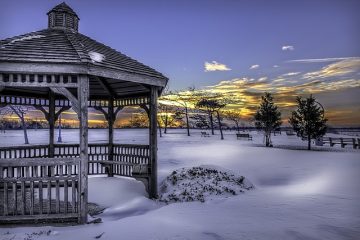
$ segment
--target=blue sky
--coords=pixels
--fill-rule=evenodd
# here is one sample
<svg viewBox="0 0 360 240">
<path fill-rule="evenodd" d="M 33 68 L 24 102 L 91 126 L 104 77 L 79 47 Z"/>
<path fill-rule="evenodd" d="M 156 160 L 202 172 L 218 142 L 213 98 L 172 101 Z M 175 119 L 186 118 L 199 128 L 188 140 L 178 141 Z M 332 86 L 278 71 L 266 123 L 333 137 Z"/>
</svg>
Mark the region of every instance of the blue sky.
<svg viewBox="0 0 360 240">
<path fill-rule="evenodd" d="M 354 99 L 359 94 L 360 78 L 360 1 L 347 0 L 289 1 L 262 1 L 258 0 L 246 1 L 223 0 L 171 1 L 121 1 L 69 0 L 65 2 L 76 11 L 80 18 L 79 31 L 84 34 L 124 53 L 158 70 L 170 78 L 170 89 L 179 90 L 192 86 L 205 89 L 217 89 L 224 81 L 232 88 L 237 88 L 240 92 L 255 82 L 264 82 L 268 84 L 252 92 L 269 89 L 277 93 L 277 87 L 297 87 L 318 79 L 325 84 L 314 84 L 315 88 L 302 87 L 307 90 L 299 93 L 307 94 L 320 88 L 325 91 L 315 91 L 330 109 L 340 108 L 339 102 L 351 93 Z M 2 0 L 0 11 L 0 39 L 47 28 L 47 11 L 62 1 Z M 355 111 L 359 109 L 359 99 L 345 105 Z M 347 113 L 352 122 L 360 122 L 360 117 Z M 239 79 L 247 79 L 240 86 Z"/>
</svg>

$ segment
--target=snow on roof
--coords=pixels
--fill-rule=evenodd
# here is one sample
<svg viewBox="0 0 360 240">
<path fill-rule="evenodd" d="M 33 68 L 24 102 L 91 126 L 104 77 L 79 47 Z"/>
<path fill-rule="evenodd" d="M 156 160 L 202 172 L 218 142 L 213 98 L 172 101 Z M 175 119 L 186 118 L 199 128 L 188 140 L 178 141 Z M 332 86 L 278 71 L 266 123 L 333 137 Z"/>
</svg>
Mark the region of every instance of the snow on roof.
<svg viewBox="0 0 360 240">
<path fill-rule="evenodd" d="M 15 42 L 28 40 L 41 38 L 46 36 L 42 35 L 29 35 L 31 36 L 20 37 L 22 38 L 15 39 L 8 43 L 9 44 L 15 43 Z"/>
<path fill-rule="evenodd" d="M 91 51 L 91 52 L 88 53 L 93 63 L 94 62 L 101 62 L 105 60 L 105 55 L 103 55 L 103 54 Z"/>
</svg>

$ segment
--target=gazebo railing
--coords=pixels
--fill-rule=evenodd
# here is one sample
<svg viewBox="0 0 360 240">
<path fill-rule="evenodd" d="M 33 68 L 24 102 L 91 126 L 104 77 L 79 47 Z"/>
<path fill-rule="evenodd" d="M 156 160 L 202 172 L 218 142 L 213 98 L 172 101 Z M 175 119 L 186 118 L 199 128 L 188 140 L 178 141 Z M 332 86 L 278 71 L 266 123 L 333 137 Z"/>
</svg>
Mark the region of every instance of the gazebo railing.
<svg viewBox="0 0 360 240">
<path fill-rule="evenodd" d="M 123 144 L 121 145 L 116 143 L 113 147 L 113 161 L 116 163 L 113 168 L 113 174 L 123 176 L 133 176 L 132 172 L 135 165 L 150 165 L 150 151 L 148 145 L 137 145 Z"/>
<path fill-rule="evenodd" d="M 126 176 L 131 177 L 134 165 L 150 165 L 150 151 L 148 145 L 120 144 L 113 144 L 112 159 L 109 156 L 110 152 L 109 145 L 105 143 L 100 144 L 88 144 L 88 154 L 89 158 L 88 165 L 89 175 L 104 174 L 108 174 L 109 169 L 112 169 L 112 174 L 122 176 Z M 28 146 L 6 147 L 0 147 L 0 159 L 29 158 L 49 158 L 49 145 L 30 145 Z M 79 157 L 80 150 L 79 149 L 79 144 L 54 144 L 54 158 L 74 158 Z M 54 168 L 55 174 L 58 174 L 60 170 L 56 167 Z M 114 166 L 112 168 L 108 168 L 109 164 Z M 77 174 L 79 168 L 75 168 L 76 174 Z"/>
<path fill-rule="evenodd" d="M 19 221 L 33 220 L 41 222 L 49 219 L 63 221 L 80 221 L 80 173 L 80 151 L 79 144 L 54 144 L 54 155 L 51 159 L 49 152 L 49 145 L 33 145 L 17 147 L 0 147 L 0 223 Z M 150 151 L 148 145 L 114 144 L 111 152 L 108 144 L 88 144 L 88 155 L 89 159 L 88 164 L 89 175 L 105 174 L 132 177 L 136 177 L 140 180 L 145 176 L 138 173 L 140 169 L 149 169 L 150 163 Z"/>
<path fill-rule="evenodd" d="M 49 145 L 30 145 L 28 146 L 0 147 L 0 159 L 4 159 L 6 158 L 10 159 L 15 158 L 39 158 L 48 157 L 49 155 Z"/>
<path fill-rule="evenodd" d="M 47 219 L 58 220 L 66 219 L 72 221 L 71 219 L 78 220 L 80 216 L 79 207 L 80 191 L 79 192 L 80 175 L 74 170 L 80 168 L 81 163 L 79 158 L 65 158 L 61 159 L 49 158 L 9 158 L 0 160 L 0 222 L 17 221 L 24 221 L 28 220 L 32 222 L 43 221 Z M 57 173 L 54 169 L 58 169 Z"/>
</svg>

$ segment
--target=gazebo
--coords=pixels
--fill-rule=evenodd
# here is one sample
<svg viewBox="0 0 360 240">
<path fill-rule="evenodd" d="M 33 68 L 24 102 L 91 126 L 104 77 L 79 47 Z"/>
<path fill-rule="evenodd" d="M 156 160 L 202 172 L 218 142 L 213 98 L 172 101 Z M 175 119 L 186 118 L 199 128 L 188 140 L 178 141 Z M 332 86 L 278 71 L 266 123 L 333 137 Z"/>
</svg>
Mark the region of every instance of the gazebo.
<svg viewBox="0 0 360 240">
<path fill-rule="evenodd" d="M 0 103 L 2 107 L 9 105 L 30 105 L 43 112 L 49 125 L 49 144 L 11 147 L 0 147 L 0 223 L 7 223 L 32 221 L 39 222 L 71 222 L 86 223 L 88 211 L 88 175 L 101 174 L 134 177 L 144 182 L 151 198 L 157 198 L 157 98 L 167 83 L 168 79 L 153 69 L 125 55 L 78 32 L 79 17 L 67 4 L 61 3 L 48 12 L 48 29 L 29 33 L 0 41 Z M 113 127 L 117 113 L 126 106 L 139 106 L 145 109 L 149 118 L 149 145 L 117 144 L 113 141 L 114 132 Z M 79 122 L 80 144 L 54 144 L 54 127 L 60 113 L 71 108 L 76 112 Z M 88 108 L 93 108 L 103 113 L 108 123 L 108 144 L 88 144 Z"/>
</svg>

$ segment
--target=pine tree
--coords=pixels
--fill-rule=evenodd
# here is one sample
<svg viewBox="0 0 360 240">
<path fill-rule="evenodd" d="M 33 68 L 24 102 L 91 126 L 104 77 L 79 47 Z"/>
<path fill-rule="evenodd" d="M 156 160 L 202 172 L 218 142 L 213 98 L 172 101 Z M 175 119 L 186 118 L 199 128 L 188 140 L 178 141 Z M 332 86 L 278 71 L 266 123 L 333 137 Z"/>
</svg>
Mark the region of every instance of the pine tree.
<svg viewBox="0 0 360 240">
<path fill-rule="evenodd" d="M 271 93 L 266 92 L 264 96 L 262 96 L 262 100 L 260 105 L 254 116 L 256 129 L 257 128 L 263 130 L 266 144 L 267 147 L 272 146 L 271 141 L 271 132 L 275 129 L 280 127 L 281 123 L 281 114 L 278 109 L 278 107 L 274 104 L 273 99 Z"/>
<path fill-rule="evenodd" d="M 327 128 L 326 124 L 327 120 L 324 116 L 324 111 L 322 107 L 321 108 L 314 97 L 311 94 L 309 98 L 302 99 L 301 97 L 297 97 L 297 102 L 298 106 L 297 110 L 293 111 L 291 117 L 289 118 L 289 122 L 292 126 L 295 132 L 303 138 L 307 138 L 308 142 L 308 150 L 311 150 L 311 139 L 316 139 L 325 135 Z"/>
</svg>

